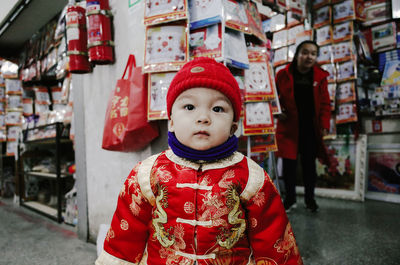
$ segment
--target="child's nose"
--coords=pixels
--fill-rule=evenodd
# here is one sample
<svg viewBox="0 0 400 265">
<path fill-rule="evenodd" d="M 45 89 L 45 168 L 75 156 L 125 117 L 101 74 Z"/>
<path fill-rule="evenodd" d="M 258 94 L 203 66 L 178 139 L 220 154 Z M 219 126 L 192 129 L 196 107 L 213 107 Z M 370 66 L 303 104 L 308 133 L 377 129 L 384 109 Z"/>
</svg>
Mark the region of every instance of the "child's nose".
<svg viewBox="0 0 400 265">
<path fill-rule="evenodd" d="M 210 119 L 208 114 L 204 112 L 200 113 L 197 119 L 197 123 L 202 123 L 206 124 L 210 123 Z"/>
<path fill-rule="evenodd" d="M 209 119 L 205 117 L 200 117 L 202 118 L 199 118 L 197 122 L 200 123 L 208 124 L 210 121 Z"/>
</svg>

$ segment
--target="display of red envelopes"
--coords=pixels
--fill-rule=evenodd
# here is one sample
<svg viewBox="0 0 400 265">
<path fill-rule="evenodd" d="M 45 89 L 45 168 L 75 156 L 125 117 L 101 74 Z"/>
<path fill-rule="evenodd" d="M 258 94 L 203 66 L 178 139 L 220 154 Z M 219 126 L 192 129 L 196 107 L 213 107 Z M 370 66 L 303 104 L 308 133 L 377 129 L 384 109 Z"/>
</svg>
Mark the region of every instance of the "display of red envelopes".
<svg viewBox="0 0 400 265">
<path fill-rule="evenodd" d="M 226 28 L 224 34 L 223 41 L 224 49 L 224 59 L 228 65 L 238 68 L 243 69 L 249 69 L 249 58 L 248 60 L 246 41 L 243 32 L 238 31 Z"/>
<path fill-rule="evenodd" d="M 355 83 L 356 82 L 351 81 L 350 82 L 338 83 L 337 87 L 336 98 L 338 104 L 346 103 L 348 102 L 352 102 L 356 100 Z"/>
<path fill-rule="evenodd" d="M 6 106 L 7 111 L 21 111 L 23 110 L 22 95 L 7 95 L 6 98 L 7 105 Z"/>
<path fill-rule="evenodd" d="M 23 115 L 22 116 L 22 111 L 8 111 L 5 115 L 5 124 L 8 126 L 18 126 L 22 125 Z"/>
<path fill-rule="evenodd" d="M 311 30 L 305 30 L 305 31 L 298 33 L 296 37 L 296 44 L 300 44 L 302 42 L 306 40 L 312 40 L 313 36 L 313 31 Z"/>
<path fill-rule="evenodd" d="M 316 31 L 316 41 L 318 45 L 322 45 L 329 44 L 331 43 L 333 39 L 333 35 L 332 28 L 330 25 L 327 25 L 320 28 L 318 28 L 314 31 Z"/>
<path fill-rule="evenodd" d="M 299 18 L 296 14 L 289 10 L 287 13 L 287 27 L 290 28 L 299 24 L 303 24 L 303 19 L 299 19 Z"/>
<path fill-rule="evenodd" d="M 389 1 L 383 1 L 376 3 L 372 2 L 374 1 L 369 1 L 368 5 L 368 7 L 366 2 L 365 4 L 365 15 L 366 17 L 364 23 L 363 21 L 363 26 L 369 26 L 375 24 L 377 24 L 381 22 L 391 20 L 392 18 L 391 10 L 394 8 L 390 5 Z"/>
<path fill-rule="evenodd" d="M 285 28 L 286 27 L 285 16 L 286 15 L 281 14 L 277 14 L 271 17 L 270 28 L 271 32 L 273 32 L 281 30 Z"/>
<path fill-rule="evenodd" d="M 14 156 L 18 154 L 18 141 L 7 141 L 6 144 L 6 156 Z"/>
<path fill-rule="evenodd" d="M 188 5 L 186 0 L 170 0 L 166 1 L 160 0 L 145 0 L 145 4 L 144 25 L 151 25 L 173 21 L 181 19 L 185 19 L 189 16 L 187 14 L 188 12 Z"/>
<path fill-rule="evenodd" d="M 49 90 L 44 86 L 37 86 L 39 87 L 34 87 L 35 95 L 35 104 L 43 104 L 50 105 L 51 103 L 50 99 Z"/>
<path fill-rule="evenodd" d="M 331 0 L 314 0 L 313 2 L 312 0 L 312 5 L 313 9 L 316 9 L 329 4 L 331 3 Z"/>
<path fill-rule="evenodd" d="M 272 72 L 270 72 L 270 67 L 268 66 L 268 62 L 264 53 L 259 52 L 255 51 L 248 51 L 249 61 L 249 69 L 245 69 L 245 102 L 254 101 L 262 101 L 269 100 L 274 98 L 274 92 L 272 87 L 273 77 L 274 76 Z"/>
<path fill-rule="evenodd" d="M 273 152 L 277 151 L 277 146 L 276 139 L 274 134 L 268 134 L 264 135 L 259 135 L 251 136 L 250 141 L 251 149 L 250 147 L 251 153 L 260 153 Z"/>
<path fill-rule="evenodd" d="M 337 80 L 338 82 L 342 82 L 350 80 L 356 79 L 356 61 L 354 60 L 351 60 L 340 63 L 338 63 L 337 70 Z"/>
<path fill-rule="evenodd" d="M 329 77 L 328 75 L 327 79 L 329 83 L 337 81 L 336 80 L 336 69 L 335 64 L 331 63 L 329 64 L 327 64 L 321 65 L 321 68 L 325 70 L 329 73 Z"/>
<path fill-rule="evenodd" d="M 349 60 L 353 58 L 354 57 L 353 48 L 353 42 L 351 41 L 345 41 L 347 42 L 342 42 L 333 44 L 333 50 L 334 58 L 334 62 L 341 62 Z"/>
<path fill-rule="evenodd" d="M 5 130 L 6 128 L 5 119 L 5 115 L 0 115 L 0 130 Z"/>
<path fill-rule="evenodd" d="M 248 33 L 249 33 L 255 36 L 260 40 L 264 42 L 268 41 L 267 40 L 266 36 L 263 30 L 262 22 L 261 17 L 257 9 L 257 8 L 256 4 L 250 1 L 243 1 L 247 15 L 248 19 Z"/>
<path fill-rule="evenodd" d="M 198 1 L 194 0 L 189 0 L 190 26 L 191 30 L 215 24 L 222 22 L 222 14 L 221 10 L 223 9 L 223 5 L 221 0 Z"/>
<path fill-rule="evenodd" d="M 351 40 L 353 35 L 354 35 L 353 22 L 351 21 L 346 21 L 348 22 L 338 23 L 340 24 L 335 24 L 333 28 L 333 42 L 339 42 L 347 40 Z"/>
<path fill-rule="evenodd" d="M 300 0 L 286 0 L 287 8 L 289 10 L 295 14 L 300 17 L 304 17 L 305 16 L 303 12 L 304 12 L 304 1 Z"/>
<path fill-rule="evenodd" d="M 276 0 L 275 3 L 275 4 L 281 8 L 286 9 L 287 7 L 287 5 L 286 0 Z"/>
<path fill-rule="evenodd" d="M 5 79 L 5 90 L 6 94 L 14 94 L 21 95 L 23 90 L 22 85 L 22 84 L 21 80 L 17 79 Z"/>
<path fill-rule="evenodd" d="M 189 42 L 190 46 L 190 54 L 191 58 L 198 57 L 210 57 L 216 59 L 222 59 L 222 26 L 220 22 L 219 24 L 215 24 L 210 26 L 197 29 L 190 31 L 190 38 Z"/>
<path fill-rule="evenodd" d="M 333 5 L 333 21 L 335 24 L 343 21 L 350 20 L 361 20 L 361 21 L 365 20 L 364 3 L 364 1 L 360 0 L 344 0 L 346 1 L 339 0 L 341 1 L 336 1 L 334 2 L 338 2 Z"/>
<path fill-rule="evenodd" d="M 272 45 L 271 48 L 274 49 L 280 48 L 286 46 L 287 46 L 288 42 L 288 30 L 286 29 L 284 29 L 273 33 Z"/>
<path fill-rule="evenodd" d="M 246 32 L 248 31 L 249 23 L 248 14 L 247 16 L 246 8 L 244 3 L 233 0 L 225 0 L 224 2 L 223 0 L 225 26 L 235 30 L 240 30 L 238 31 Z"/>
<path fill-rule="evenodd" d="M 0 103 L 5 103 L 6 102 L 6 98 L 5 94 L 2 94 L 2 96 L 0 96 Z M 0 87 L 0 93 L 5 93 L 4 88 L 5 87 Z M 4 108 L 3 109 L 4 111 Z"/>
<path fill-rule="evenodd" d="M 243 125 L 243 135 L 255 135 L 262 134 L 275 133 L 271 107 L 270 106 L 270 102 L 252 102 L 248 103 L 245 103 L 245 107 Z"/>
<path fill-rule="evenodd" d="M 336 120 L 336 124 L 340 124 L 352 122 L 356 122 L 358 120 L 357 117 L 356 104 L 352 103 L 344 103 L 346 104 L 342 104 L 338 105 L 337 109 Z"/>
<path fill-rule="evenodd" d="M 314 14 L 314 28 L 318 28 L 323 26 L 331 24 L 332 12 L 331 6 L 324 6 L 314 11 L 313 16 Z"/>
<path fill-rule="evenodd" d="M 182 24 L 163 24 L 159 26 L 146 27 L 145 59 L 143 68 L 144 72 L 154 72 L 175 71 L 180 69 L 188 60 L 188 35 L 186 22 Z"/>
<path fill-rule="evenodd" d="M 30 116 L 34 114 L 33 109 L 33 99 L 31 98 L 23 98 L 23 115 L 26 116 Z"/>
<path fill-rule="evenodd" d="M 8 126 L 7 129 L 7 141 L 17 141 L 20 134 L 22 130 L 22 127 L 20 126 Z"/>
<path fill-rule="evenodd" d="M 162 73 L 154 73 L 150 74 L 148 86 L 148 105 L 147 116 L 148 120 L 153 120 L 168 119 L 166 103 L 166 97 L 168 90 L 170 84 L 172 80 L 176 73 L 177 72 L 166 72 Z"/>
<path fill-rule="evenodd" d="M 288 47 L 286 46 L 275 50 L 274 55 L 273 63 L 274 67 L 276 67 L 280 65 L 285 64 L 288 62 Z"/>
<path fill-rule="evenodd" d="M 304 25 L 301 24 L 288 29 L 287 32 L 287 43 L 288 45 L 295 44 L 296 42 L 297 35 L 305 31 L 304 26 Z"/>
<path fill-rule="evenodd" d="M 320 64 L 324 64 L 331 63 L 334 61 L 334 57 L 333 46 L 331 45 L 324 45 L 326 46 L 321 46 L 319 49 L 319 54 L 317 60 L 318 63 Z"/>
</svg>

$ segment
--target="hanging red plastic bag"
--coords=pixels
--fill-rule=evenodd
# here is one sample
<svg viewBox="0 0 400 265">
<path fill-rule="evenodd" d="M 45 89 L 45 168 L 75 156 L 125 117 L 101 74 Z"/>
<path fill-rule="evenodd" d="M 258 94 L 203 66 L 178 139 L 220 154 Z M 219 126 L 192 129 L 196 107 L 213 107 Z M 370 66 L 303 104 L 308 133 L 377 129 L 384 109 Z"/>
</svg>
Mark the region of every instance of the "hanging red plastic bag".
<svg viewBox="0 0 400 265">
<path fill-rule="evenodd" d="M 141 66 L 137 68 L 134 55 L 130 55 L 122 78 L 118 80 L 115 88 L 109 100 L 106 112 L 102 146 L 103 149 L 114 151 L 138 151 L 145 147 L 154 139 L 159 135 L 157 123 L 147 121 L 147 100 L 146 77 L 142 72 Z M 128 78 L 125 80 L 125 75 L 128 69 Z"/>
</svg>

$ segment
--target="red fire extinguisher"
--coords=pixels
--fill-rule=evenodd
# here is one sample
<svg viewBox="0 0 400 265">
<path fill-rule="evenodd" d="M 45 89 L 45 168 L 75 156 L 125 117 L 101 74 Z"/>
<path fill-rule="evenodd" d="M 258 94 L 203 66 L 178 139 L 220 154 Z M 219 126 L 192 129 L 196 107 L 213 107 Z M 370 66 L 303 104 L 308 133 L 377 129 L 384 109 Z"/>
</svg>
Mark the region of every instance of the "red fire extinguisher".
<svg viewBox="0 0 400 265">
<path fill-rule="evenodd" d="M 70 4 L 67 9 L 66 17 L 67 47 L 68 47 L 67 54 L 69 57 L 69 67 L 71 73 L 86 73 L 91 71 L 91 66 L 88 60 L 87 49 L 87 36 L 85 16 L 85 9 L 78 5 L 74 4 Z"/>
<path fill-rule="evenodd" d="M 112 16 L 109 5 L 108 0 L 86 0 L 86 10 L 88 33 L 88 40 L 89 58 L 90 62 L 97 64 L 108 64 L 114 62 L 113 48 L 114 44 L 112 40 L 111 19 Z"/>
</svg>

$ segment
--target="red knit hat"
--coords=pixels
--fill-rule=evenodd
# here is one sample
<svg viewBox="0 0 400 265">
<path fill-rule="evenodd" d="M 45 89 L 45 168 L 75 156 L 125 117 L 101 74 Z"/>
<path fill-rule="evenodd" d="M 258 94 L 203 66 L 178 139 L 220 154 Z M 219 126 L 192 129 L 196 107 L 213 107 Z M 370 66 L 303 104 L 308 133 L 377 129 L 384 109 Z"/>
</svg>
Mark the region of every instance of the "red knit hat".
<svg viewBox="0 0 400 265">
<path fill-rule="evenodd" d="M 230 101 L 233 107 L 234 113 L 234 122 L 239 120 L 242 104 L 240 90 L 236 80 L 228 68 L 221 63 L 217 62 L 213 59 L 206 57 L 198 57 L 187 63 L 183 67 L 175 76 L 172 81 L 168 90 L 167 97 L 167 107 L 168 117 L 170 120 L 172 106 L 177 97 L 186 90 L 191 88 L 200 87 L 208 88 L 217 90 L 225 95 Z"/>
</svg>

